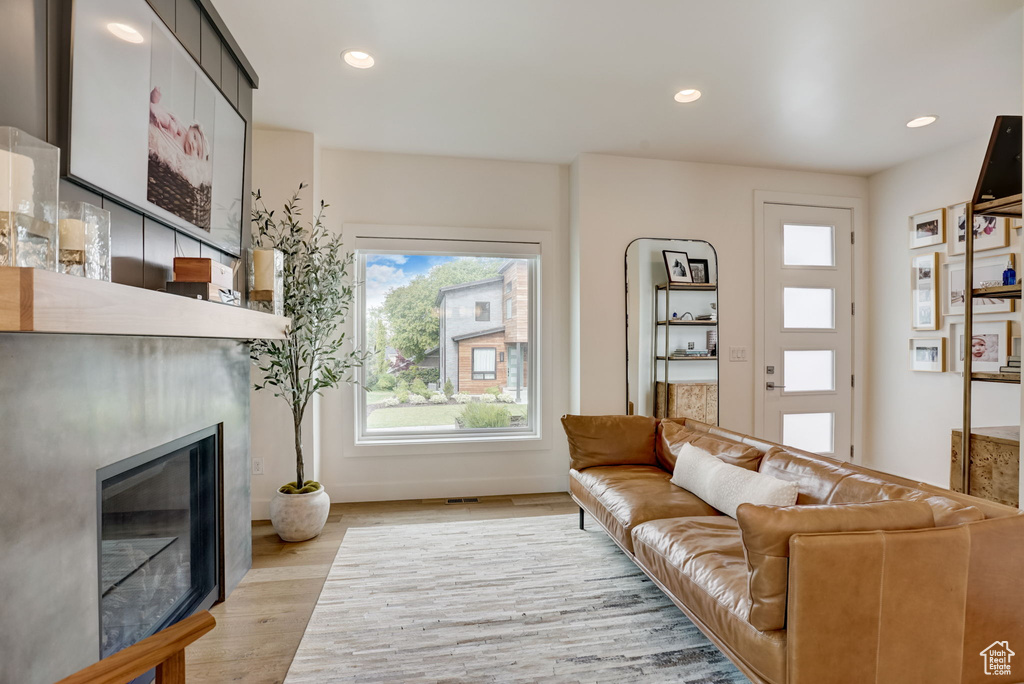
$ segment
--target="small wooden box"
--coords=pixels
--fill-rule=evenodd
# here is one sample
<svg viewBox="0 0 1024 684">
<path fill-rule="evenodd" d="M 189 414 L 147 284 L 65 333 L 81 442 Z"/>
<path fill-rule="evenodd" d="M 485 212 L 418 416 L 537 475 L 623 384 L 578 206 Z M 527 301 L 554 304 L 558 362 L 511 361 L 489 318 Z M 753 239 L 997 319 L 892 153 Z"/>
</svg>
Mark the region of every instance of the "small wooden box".
<svg viewBox="0 0 1024 684">
<path fill-rule="evenodd" d="M 195 282 L 168 282 L 166 286 L 167 292 L 187 297 L 237 306 L 241 305 L 240 293 L 229 288 L 224 288 L 209 283 Z"/>
<path fill-rule="evenodd" d="M 199 258 L 175 257 L 173 265 L 174 282 L 208 283 L 219 287 L 231 289 L 234 285 L 233 268 L 209 258 Z"/>
</svg>

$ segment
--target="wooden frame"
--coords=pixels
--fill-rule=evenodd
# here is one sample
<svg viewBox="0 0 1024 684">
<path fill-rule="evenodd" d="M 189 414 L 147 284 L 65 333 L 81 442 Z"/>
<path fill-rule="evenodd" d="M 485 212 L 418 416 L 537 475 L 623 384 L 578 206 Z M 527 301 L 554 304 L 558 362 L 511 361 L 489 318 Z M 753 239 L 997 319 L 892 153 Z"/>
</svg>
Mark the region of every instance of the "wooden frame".
<svg viewBox="0 0 1024 684">
<path fill-rule="evenodd" d="M 910 248 L 913 249 L 943 244 L 946 240 L 946 211 L 944 207 L 913 215 L 909 219 Z"/>
<path fill-rule="evenodd" d="M 940 313 L 938 305 L 939 279 L 939 260 L 937 251 L 912 258 L 912 326 L 914 330 L 921 330 L 934 331 L 940 328 Z"/>
<path fill-rule="evenodd" d="M 982 216 L 975 214 L 973 220 L 975 237 L 974 252 L 1003 248 L 1009 246 L 1009 219 L 992 216 Z M 950 227 L 948 231 L 947 254 L 954 256 L 964 255 L 966 251 L 966 201 L 949 207 L 949 215 Z"/>
<path fill-rule="evenodd" d="M 946 337 L 939 338 L 911 338 L 910 342 L 911 352 L 910 367 L 913 372 L 945 372 L 947 355 Z"/>
<path fill-rule="evenodd" d="M 948 316 L 956 316 L 965 314 L 965 303 L 971 292 L 992 287 L 1001 288 L 1001 275 L 1007 263 L 1015 265 L 1015 257 L 1012 253 L 1005 255 L 997 255 L 980 259 L 973 259 L 969 262 L 947 262 L 943 295 L 944 300 L 943 313 Z M 1013 298 L 999 298 L 995 296 L 999 291 L 981 297 L 975 295 L 972 309 L 974 313 L 1012 313 L 1015 307 Z M 965 287 L 969 264 L 973 288 Z M 964 273 L 958 277 L 956 273 Z"/>
<path fill-rule="evenodd" d="M 974 339 L 979 338 L 983 342 L 989 342 L 985 338 L 996 334 L 999 338 L 995 361 L 983 355 L 972 357 L 972 368 L 974 372 L 989 373 L 999 373 L 1001 367 L 1007 365 L 1007 357 L 1012 347 L 1011 328 L 1010 320 L 1004 321 L 975 321 L 972 327 L 972 351 Z M 959 373 L 963 373 L 963 360 L 961 340 L 964 336 L 965 325 L 961 324 L 953 324 L 950 328 L 950 370 Z"/>
</svg>

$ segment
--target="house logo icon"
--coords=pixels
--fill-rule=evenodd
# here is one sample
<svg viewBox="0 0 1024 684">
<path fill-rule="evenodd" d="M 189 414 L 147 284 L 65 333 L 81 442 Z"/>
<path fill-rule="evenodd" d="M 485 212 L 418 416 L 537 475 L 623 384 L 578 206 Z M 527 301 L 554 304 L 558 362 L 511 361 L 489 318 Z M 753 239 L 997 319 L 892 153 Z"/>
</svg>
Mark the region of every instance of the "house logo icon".
<svg viewBox="0 0 1024 684">
<path fill-rule="evenodd" d="M 996 641 L 979 653 L 984 660 L 984 675 L 1011 675 L 1011 658 L 1016 655 L 1009 647 L 1008 641 Z"/>
</svg>

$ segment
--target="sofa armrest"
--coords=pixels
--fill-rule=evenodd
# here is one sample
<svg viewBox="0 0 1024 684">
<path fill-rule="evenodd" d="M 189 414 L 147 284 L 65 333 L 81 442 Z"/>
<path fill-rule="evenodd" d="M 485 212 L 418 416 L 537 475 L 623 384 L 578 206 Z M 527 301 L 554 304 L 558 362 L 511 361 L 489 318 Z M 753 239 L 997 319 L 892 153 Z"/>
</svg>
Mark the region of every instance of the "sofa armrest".
<svg viewBox="0 0 1024 684">
<path fill-rule="evenodd" d="M 950 527 L 903 531 L 796 535 L 792 538 L 787 612 L 788 668 L 790 684 L 862 684 L 876 682 L 927 682 L 931 684 L 1022 681 L 1024 673 L 1024 651 L 1020 663 L 1012 663 L 1013 674 L 1003 677 L 986 676 L 982 651 L 997 641 L 1008 641 L 1011 649 L 1024 647 L 1024 592 L 1019 584 L 1024 568 L 1024 516 L 1013 516 Z"/>
</svg>

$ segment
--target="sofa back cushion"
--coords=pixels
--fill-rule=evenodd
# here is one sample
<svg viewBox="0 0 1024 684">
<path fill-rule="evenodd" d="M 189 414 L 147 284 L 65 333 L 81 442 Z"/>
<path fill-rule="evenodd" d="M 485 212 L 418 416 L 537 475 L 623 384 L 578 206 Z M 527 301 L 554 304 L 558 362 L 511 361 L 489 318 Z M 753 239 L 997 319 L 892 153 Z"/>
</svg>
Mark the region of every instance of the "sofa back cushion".
<svg viewBox="0 0 1024 684">
<path fill-rule="evenodd" d="M 797 503 L 801 505 L 829 503 L 830 496 L 838 483 L 853 471 L 845 469 L 838 461 L 784 447 L 775 447 L 768 452 L 761 461 L 759 472 L 784 480 L 797 482 L 800 492 Z"/>
<path fill-rule="evenodd" d="M 757 448 L 723 436 L 710 434 L 702 431 L 692 430 L 676 422 L 669 420 L 663 420 L 658 424 L 657 457 L 659 465 L 670 472 L 674 472 L 676 460 L 676 452 L 683 443 L 689 443 L 729 464 L 750 470 L 757 470 L 763 454 Z"/>
<path fill-rule="evenodd" d="M 828 502 L 840 504 L 875 501 L 902 500 L 924 502 L 931 507 L 936 527 L 942 527 L 985 519 L 984 513 L 976 507 L 963 504 L 951 498 L 893 483 L 862 473 L 854 473 L 842 479 L 836 486 Z"/>
<path fill-rule="evenodd" d="M 730 464 L 688 442 L 672 444 L 677 458 L 671 482 L 676 485 L 689 491 L 719 511 L 735 519 L 738 506 L 745 503 L 785 506 L 795 504 L 798 491 L 795 483 L 782 481 L 755 471 Z"/>
<path fill-rule="evenodd" d="M 566 415 L 561 418 L 563 427 L 567 436 L 572 468 L 578 471 L 590 467 L 616 465 L 647 465 L 656 466 L 658 462 L 655 451 L 657 420 L 653 417 L 612 415 L 606 416 L 592 416 Z"/>
<path fill-rule="evenodd" d="M 748 587 L 750 602 L 748 621 L 756 628 L 763 631 L 785 628 L 790 540 L 794 534 L 919 529 L 934 526 L 932 510 L 926 503 L 896 500 L 840 505 L 798 505 L 785 507 L 744 504 L 738 508 L 737 517 L 748 568 Z M 823 577 L 822 582 L 828 582 L 831 578 Z"/>
</svg>

